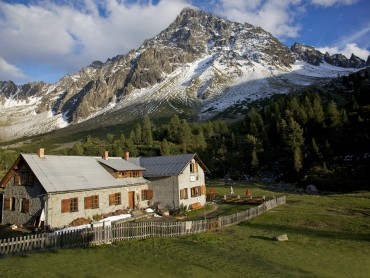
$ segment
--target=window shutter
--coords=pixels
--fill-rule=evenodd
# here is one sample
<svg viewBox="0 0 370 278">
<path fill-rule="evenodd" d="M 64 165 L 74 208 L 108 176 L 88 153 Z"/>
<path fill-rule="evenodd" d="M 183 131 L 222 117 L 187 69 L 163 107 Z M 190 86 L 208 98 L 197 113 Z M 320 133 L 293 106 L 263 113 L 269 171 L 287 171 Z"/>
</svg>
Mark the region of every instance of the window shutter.
<svg viewBox="0 0 370 278">
<path fill-rule="evenodd" d="M 11 198 L 7 197 L 8 198 L 4 198 L 4 210 L 10 210 L 11 206 Z"/>
<path fill-rule="evenodd" d="M 19 173 L 15 173 L 15 182 L 14 180 L 15 185 L 20 185 L 21 183 L 21 181 Z"/>
<path fill-rule="evenodd" d="M 70 199 L 63 199 L 61 202 L 61 212 L 64 213 L 69 212 L 70 210 Z"/>
<path fill-rule="evenodd" d="M 147 198 L 148 200 L 152 200 L 153 198 L 153 190 L 147 190 Z"/>
<path fill-rule="evenodd" d="M 92 207 L 92 196 L 88 196 L 90 197 L 85 197 L 84 200 L 84 208 L 87 209 L 91 209 Z"/>
<path fill-rule="evenodd" d="M 207 186 L 203 185 L 201 187 L 201 195 L 206 195 L 206 187 Z"/>
<path fill-rule="evenodd" d="M 94 204 L 93 208 L 99 208 L 99 195 L 95 195 L 94 198 Z"/>
<path fill-rule="evenodd" d="M 110 194 L 109 197 L 109 205 L 112 206 L 110 205 L 115 205 L 115 194 Z"/>
</svg>

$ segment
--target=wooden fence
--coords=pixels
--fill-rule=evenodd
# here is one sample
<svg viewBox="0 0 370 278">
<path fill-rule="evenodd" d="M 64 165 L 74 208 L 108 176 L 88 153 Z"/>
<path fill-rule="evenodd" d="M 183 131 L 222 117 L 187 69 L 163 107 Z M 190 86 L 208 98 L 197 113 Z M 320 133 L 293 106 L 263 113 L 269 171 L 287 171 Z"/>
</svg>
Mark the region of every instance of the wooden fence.
<svg viewBox="0 0 370 278">
<path fill-rule="evenodd" d="M 232 215 L 195 221 L 159 222 L 134 222 L 114 224 L 97 227 L 86 228 L 77 230 L 51 233 L 38 234 L 27 236 L 4 239 L 0 240 L 0 256 L 12 254 L 33 252 L 46 250 L 56 250 L 60 248 L 67 248 L 82 247 L 103 244 L 108 244 L 117 241 L 141 239 L 152 237 L 172 237 L 189 235 L 221 228 L 237 224 L 243 221 L 251 219 L 286 202 L 285 195 L 265 202 L 258 206 Z"/>
</svg>

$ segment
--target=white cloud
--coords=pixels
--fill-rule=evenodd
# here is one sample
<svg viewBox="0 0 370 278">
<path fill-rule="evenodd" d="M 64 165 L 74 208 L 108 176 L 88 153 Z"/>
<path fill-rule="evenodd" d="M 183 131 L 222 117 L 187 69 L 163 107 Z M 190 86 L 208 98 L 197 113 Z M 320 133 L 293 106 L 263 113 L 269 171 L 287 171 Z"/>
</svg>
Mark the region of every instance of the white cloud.
<svg viewBox="0 0 370 278">
<path fill-rule="evenodd" d="M 366 61 L 370 53 L 367 49 L 360 48 L 356 43 L 351 43 L 347 44 L 343 47 L 328 47 L 328 46 L 316 48 L 321 52 L 324 53 L 328 52 L 331 55 L 340 53 L 344 55 L 349 59 L 352 54 L 352 53 L 357 56 Z"/>
<path fill-rule="evenodd" d="M 125 54 L 130 50 L 139 46 L 144 40 L 153 36 L 167 27 L 171 23 L 184 7 L 190 6 L 188 0 L 160 0 L 156 5 L 149 1 L 140 1 L 129 4 L 125 1 L 115 0 L 86 0 L 77 2 L 73 1 L 66 1 L 36 0 L 27 5 L 6 3 L 0 1 L 0 53 L 9 63 L 15 65 L 28 63 L 28 68 L 33 64 L 45 64 L 52 68 L 58 68 L 69 73 L 76 71 L 95 60 L 100 60 L 104 61 L 108 58 L 121 54 Z"/>
<path fill-rule="evenodd" d="M 301 0 L 280 0 L 278 1 L 272 0 L 220 0 L 219 6 L 216 12 L 226 18 L 243 23 L 246 22 L 261 27 L 275 36 L 282 38 L 292 37 L 296 37 L 301 27 L 295 20 L 297 15 L 304 11 L 304 7 L 301 3 Z"/>
<path fill-rule="evenodd" d="M 8 63 L 4 58 L 0 57 L 0 80 L 18 80 L 22 81 L 27 80 L 27 78 L 25 74 L 20 69 L 13 65 Z"/>
<path fill-rule="evenodd" d="M 326 7 L 328 7 L 336 5 L 350 5 L 354 4 L 359 1 L 357 0 L 312 0 L 312 3 L 315 5 Z"/>
</svg>

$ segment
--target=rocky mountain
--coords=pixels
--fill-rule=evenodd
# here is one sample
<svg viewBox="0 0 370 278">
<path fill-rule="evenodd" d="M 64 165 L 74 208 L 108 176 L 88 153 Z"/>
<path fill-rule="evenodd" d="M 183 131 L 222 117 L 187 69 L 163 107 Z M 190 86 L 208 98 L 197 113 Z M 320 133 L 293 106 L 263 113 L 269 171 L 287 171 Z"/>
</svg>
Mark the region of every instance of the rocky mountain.
<svg viewBox="0 0 370 278">
<path fill-rule="evenodd" d="M 331 55 L 327 52 L 324 54 L 312 47 L 304 45 L 299 43 L 295 43 L 291 48 L 292 52 L 297 55 L 297 59 L 301 59 L 303 61 L 313 65 L 318 66 L 323 63 L 327 63 L 334 66 L 346 68 L 362 68 L 369 65 L 365 61 L 353 54 L 351 56 L 349 60 L 343 54 L 337 54 Z M 369 62 L 369 57 L 368 60 Z"/>
<path fill-rule="evenodd" d="M 311 47 L 296 44 L 289 49 L 270 34 L 259 27 L 229 21 L 201 11 L 185 8 L 170 26 L 153 38 L 146 40 L 139 48 L 124 55 L 119 55 L 104 62 L 96 61 L 72 75 L 66 75 L 55 84 L 33 83 L 17 86 L 11 81 L 0 82 L 0 124 L 1 128 L 0 141 L 28 135 L 38 134 L 69 125 L 83 122 L 89 119 L 95 119 L 94 126 L 105 125 L 127 121 L 148 113 L 160 115 L 175 113 L 182 113 L 200 119 L 206 119 L 214 116 L 232 106 L 243 106 L 249 101 L 278 93 L 285 93 L 298 86 L 304 86 L 324 77 L 333 77 L 339 74 L 345 74 L 365 66 L 366 62 L 353 55 L 348 59 L 341 55 L 331 55 L 321 53 Z"/>
</svg>

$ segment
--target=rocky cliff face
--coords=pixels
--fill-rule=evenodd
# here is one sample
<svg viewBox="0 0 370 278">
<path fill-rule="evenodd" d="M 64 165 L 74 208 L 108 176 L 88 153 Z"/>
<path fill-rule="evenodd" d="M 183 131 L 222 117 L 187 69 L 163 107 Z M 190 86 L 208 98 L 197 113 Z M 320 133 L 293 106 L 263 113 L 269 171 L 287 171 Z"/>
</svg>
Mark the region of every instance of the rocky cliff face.
<svg viewBox="0 0 370 278">
<path fill-rule="evenodd" d="M 297 58 L 303 61 L 311 64 L 317 66 L 325 62 L 334 66 L 346 68 L 362 68 L 367 66 L 367 62 L 366 62 L 360 58 L 353 54 L 351 55 L 350 59 L 346 58 L 343 54 L 337 54 L 331 55 L 328 53 L 324 54 L 312 47 L 297 43 L 296 43 L 291 47 L 291 51 L 295 54 Z M 370 55 L 368 59 L 369 62 Z"/>
<path fill-rule="evenodd" d="M 109 120 L 121 121 L 126 117 L 139 117 L 144 114 L 171 110 L 178 113 L 188 106 L 197 113 L 214 110 L 219 111 L 244 99 L 251 99 L 286 90 L 292 84 L 287 84 L 287 79 L 282 80 L 276 77 L 278 74 L 289 73 L 297 58 L 313 65 L 320 65 L 323 61 L 341 67 L 361 67 L 365 65 L 364 61 L 353 55 L 350 59 L 340 55 L 325 55 L 310 47 L 298 44 L 289 49 L 270 34 L 262 29 L 251 25 L 232 22 L 200 11 L 187 8 L 182 11 L 171 25 L 153 38 L 146 40 L 139 48 L 124 55 L 119 55 L 104 62 L 96 61 L 72 75 L 67 75 L 54 84 L 34 83 L 17 86 L 11 81 L 0 82 L 0 125 L 5 124 L 4 134 L 10 133 L 14 137 L 43 132 L 73 123 L 77 123 L 104 113 L 109 113 Z M 26 119 L 33 115 L 32 122 Z"/>
</svg>

